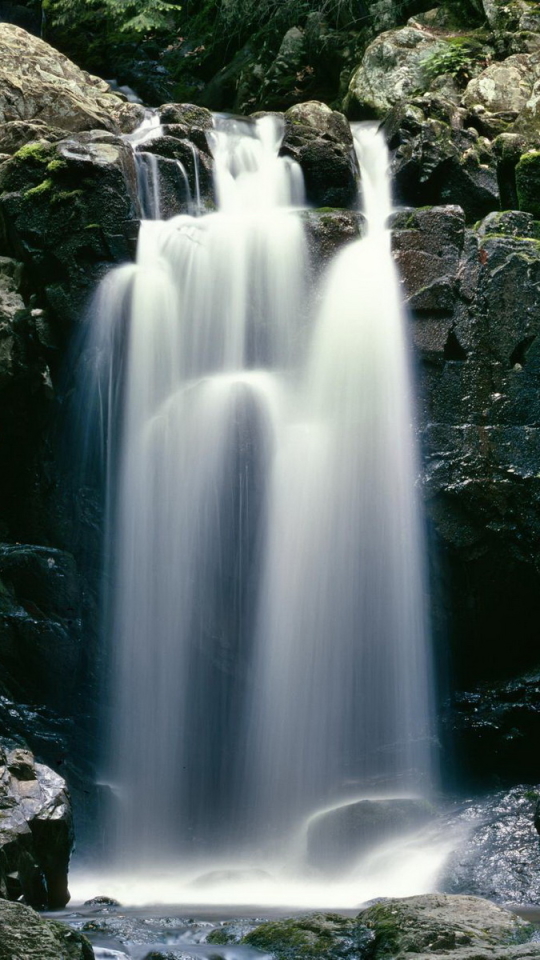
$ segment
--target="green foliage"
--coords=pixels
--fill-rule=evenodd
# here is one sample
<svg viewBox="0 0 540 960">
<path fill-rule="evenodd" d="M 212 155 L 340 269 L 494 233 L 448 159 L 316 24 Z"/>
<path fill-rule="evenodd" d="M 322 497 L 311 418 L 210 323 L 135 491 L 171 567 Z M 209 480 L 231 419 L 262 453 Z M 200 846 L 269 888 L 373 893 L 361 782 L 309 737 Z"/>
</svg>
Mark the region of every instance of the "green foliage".
<svg viewBox="0 0 540 960">
<path fill-rule="evenodd" d="M 167 30 L 174 26 L 174 20 L 181 11 L 180 4 L 169 0 L 43 0 L 43 8 L 51 29 L 69 27 L 85 22 L 89 23 L 93 21 L 94 29 L 116 30 L 127 35 L 131 34 L 138 38 L 153 32 Z"/>
<path fill-rule="evenodd" d="M 423 71 L 429 82 L 431 82 L 441 75 L 449 75 L 463 81 L 470 79 L 473 66 L 473 62 L 467 49 L 460 45 L 446 44 L 445 48 L 438 50 L 427 57 L 423 63 Z"/>
</svg>

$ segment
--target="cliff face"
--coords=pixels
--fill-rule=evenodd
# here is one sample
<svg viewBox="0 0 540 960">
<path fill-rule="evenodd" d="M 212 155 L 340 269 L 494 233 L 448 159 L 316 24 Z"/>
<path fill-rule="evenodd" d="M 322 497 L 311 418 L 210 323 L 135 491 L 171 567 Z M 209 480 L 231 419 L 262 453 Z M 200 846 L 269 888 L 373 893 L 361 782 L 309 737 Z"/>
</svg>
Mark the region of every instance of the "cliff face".
<svg viewBox="0 0 540 960">
<path fill-rule="evenodd" d="M 458 703 L 445 717 L 462 771 L 481 780 L 540 779 L 534 758 L 539 724 L 535 694 L 540 658 L 536 638 L 540 599 L 537 545 L 540 532 L 540 228 L 537 184 L 540 180 L 540 33 L 535 3 L 473 4 L 460 26 L 459 8 L 440 6 L 400 26 L 397 7 L 380 2 L 369 32 L 340 48 L 341 93 L 338 98 L 352 117 L 377 117 L 387 129 L 400 208 L 393 222 L 394 253 L 403 279 L 420 379 L 419 426 L 424 454 L 422 479 L 430 536 L 434 633 L 443 677 L 441 696 Z M 140 119 L 141 109 L 122 101 L 45 44 L 13 26 L 0 23 L 0 62 L 11 66 L 0 75 L 0 533 L 0 656 L 3 672 L 0 702 L 0 733 L 29 743 L 44 760 L 64 763 L 73 787 L 88 786 L 93 760 L 100 653 L 97 638 L 101 509 L 96 489 L 72 486 L 73 466 L 60 441 L 73 384 L 71 352 L 92 288 L 112 265 L 132 259 L 140 215 L 133 153 L 122 138 Z M 284 98 L 277 92 L 287 67 L 266 73 L 255 106 L 287 108 L 283 150 L 301 163 L 313 207 L 334 208 L 308 214 L 306 220 L 316 272 L 334 249 L 362 229 L 353 206 L 356 186 L 349 131 L 342 114 L 321 103 L 294 104 L 310 87 L 301 84 Z M 204 134 L 211 118 L 205 108 L 168 104 L 161 111 L 165 135 L 144 147 L 157 155 L 171 210 L 183 210 L 170 175 L 171 163 L 182 159 L 194 187 L 193 155 L 198 158 L 203 194 L 211 205 L 211 162 Z M 305 23 L 280 46 L 281 64 L 294 55 L 300 73 L 310 25 Z M 244 73 L 232 83 L 237 107 L 252 107 Z M 336 26 L 332 43 L 346 42 Z"/>
</svg>

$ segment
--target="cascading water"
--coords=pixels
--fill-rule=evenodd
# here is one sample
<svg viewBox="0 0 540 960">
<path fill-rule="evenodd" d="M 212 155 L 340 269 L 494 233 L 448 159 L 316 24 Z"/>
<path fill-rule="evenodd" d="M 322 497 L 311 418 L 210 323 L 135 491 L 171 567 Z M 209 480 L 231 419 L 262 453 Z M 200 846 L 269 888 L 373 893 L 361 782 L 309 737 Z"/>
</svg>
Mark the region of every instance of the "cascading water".
<svg viewBox="0 0 540 960">
<path fill-rule="evenodd" d="M 214 156 L 218 213 L 142 222 L 136 265 L 112 272 L 99 294 L 93 337 L 97 357 L 94 391 L 109 397 L 108 626 L 113 650 L 114 700 L 108 776 L 116 794 L 114 858 L 117 869 L 166 869 L 183 883 L 208 868 L 233 863 L 301 873 L 302 827 L 317 810 L 371 795 L 399 796 L 428 792 L 432 783 L 431 678 L 424 594 L 422 526 L 415 492 L 416 463 L 404 323 L 385 221 L 391 209 L 385 146 L 373 129 L 353 131 L 363 180 L 367 235 L 338 254 L 325 281 L 320 315 L 314 322 L 301 210 L 303 192 L 300 168 L 279 155 L 282 131 L 278 118 L 265 117 L 253 123 L 217 117 L 209 139 Z M 303 897 L 286 892 L 284 901 L 299 904 Z M 259 897 L 278 900 L 262 883 Z M 357 873 L 352 901 L 360 898 Z M 248 900 L 256 899 L 250 874 Z M 335 898 L 347 901 L 342 884 Z M 326 885 L 323 903 L 333 902 Z"/>
</svg>

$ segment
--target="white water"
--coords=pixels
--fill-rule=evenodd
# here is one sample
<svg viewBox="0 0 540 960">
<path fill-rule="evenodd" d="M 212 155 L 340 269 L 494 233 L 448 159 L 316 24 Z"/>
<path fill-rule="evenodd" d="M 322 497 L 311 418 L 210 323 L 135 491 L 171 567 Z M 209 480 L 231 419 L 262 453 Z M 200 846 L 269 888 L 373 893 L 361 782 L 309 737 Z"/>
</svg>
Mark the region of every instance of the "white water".
<svg viewBox="0 0 540 960">
<path fill-rule="evenodd" d="M 433 785 L 431 673 L 425 606 L 424 546 L 415 486 L 417 470 L 404 317 L 385 224 L 391 205 L 384 143 L 373 131 L 355 130 L 368 226 L 367 236 L 339 253 L 326 278 L 316 320 L 300 208 L 303 201 L 302 174 L 291 160 L 278 158 L 282 132 L 278 120 L 268 117 L 253 123 L 218 118 L 212 136 L 219 213 L 142 222 L 136 266 L 121 268 L 109 277 L 99 297 L 94 339 L 100 395 L 114 398 L 109 410 L 109 628 L 113 652 L 113 709 L 107 777 L 116 798 L 106 893 L 134 902 L 249 902 L 348 907 L 372 896 L 422 892 L 432 888 L 446 845 L 417 833 L 367 856 L 345 877 L 333 882 L 305 867 L 305 824 L 317 810 L 363 797 L 428 795 Z M 96 893 L 95 878 L 75 880 L 75 897 Z"/>
</svg>

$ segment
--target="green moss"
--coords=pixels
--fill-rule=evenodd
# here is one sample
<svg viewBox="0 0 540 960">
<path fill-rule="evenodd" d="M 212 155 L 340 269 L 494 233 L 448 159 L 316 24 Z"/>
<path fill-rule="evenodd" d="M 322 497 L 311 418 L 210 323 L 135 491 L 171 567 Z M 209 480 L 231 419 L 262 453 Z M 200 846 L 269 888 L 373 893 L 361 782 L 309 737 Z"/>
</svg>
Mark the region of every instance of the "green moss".
<svg viewBox="0 0 540 960">
<path fill-rule="evenodd" d="M 524 794 L 525 799 L 533 802 L 537 802 L 540 798 L 540 793 L 535 790 L 527 790 Z"/>
<path fill-rule="evenodd" d="M 25 199 L 30 199 L 48 193 L 53 187 L 53 182 L 49 177 L 36 186 L 29 189 L 25 191 L 23 195 Z"/>
<path fill-rule="evenodd" d="M 235 939 L 234 935 L 222 929 L 215 929 L 210 933 L 206 939 L 207 943 L 222 945 L 233 943 Z"/>
<path fill-rule="evenodd" d="M 271 954 L 280 960 L 342 960 L 357 958 L 362 953 L 364 944 L 372 938 L 372 934 L 357 919 L 331 914 L 317 914 L 312 916 L 270 922 L 263 924 L 245 936 L 241 942 Z"/>
<path fill-rule="evenodd" d="M 519 209 L 526 212 L 532 213 L 535 217 L 540 218 L 540 151 L 532 150 L 522 155 L 515 171 L 516 187 Z"/>
<path fill-rule="evenodd" d="M 51 149 L 51 145 L 40 142 L 34 142 L 21 147 L 14 155 L 14 159 L 18 161 L 27 161 L 29 160 L 40 163 L 48 163 Z"/>
<path fill-rule="evenodd" d="M 51 202 L 54 204 L 58 204 L 75 200 L 84 195 L 84 191 L 81 189 L 75 189 L 71 190 L 55 191 Z"/>
<path fill-rule="evenodd" d="M 47 164 L 47 171 L 50 173 L 56 173 L 66 169 L 68 166 L 67 162 L 63 158 L 57 157 Z"/>
</svg>

